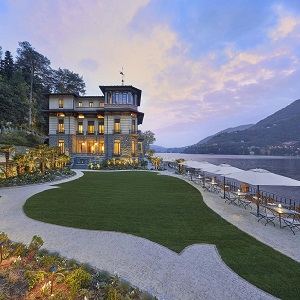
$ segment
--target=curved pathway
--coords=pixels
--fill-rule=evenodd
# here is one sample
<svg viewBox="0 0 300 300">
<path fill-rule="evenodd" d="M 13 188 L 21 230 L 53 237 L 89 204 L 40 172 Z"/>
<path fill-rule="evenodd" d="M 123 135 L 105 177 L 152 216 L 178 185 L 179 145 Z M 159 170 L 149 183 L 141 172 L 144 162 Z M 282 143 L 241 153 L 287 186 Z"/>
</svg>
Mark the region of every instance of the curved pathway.
<svg viewBox="0 0 300 300">
<path fill-rule="evenodd" d="M 44 190 L 56 188 L 53 184 L 69 181 L 82 176 L 82 172 L 78 171 L 76 176 L 59 182 L 22 187 L 1 189 L 0 208 L 0 225 L 1 231 L 6 232 L 11 240 L 25 243 L 29 243 L 33 235 L 40 235 L 44 241 L 44 247 L 51 251 L 58 251 L 62 256 L 75 259 L 81 262 L 86 262 L 101 270 L 106 270 L 111 273 L 117 272 L 121 278 L 126 280 L 143 290 L 147 291 L 161 299 L 170 300 L 225 299 L 276 299 L 267 294 L 244 280 L 226 266 L 220 257 L 214 245 L 197 244 L 187 247 L 182 253 L 178 254 L 162 246 L 145 239 L 122 233 L 75 229 L 44 223 L 27 218 L 23 212 L 22 206 L 29 197 Z"/>
</svg>

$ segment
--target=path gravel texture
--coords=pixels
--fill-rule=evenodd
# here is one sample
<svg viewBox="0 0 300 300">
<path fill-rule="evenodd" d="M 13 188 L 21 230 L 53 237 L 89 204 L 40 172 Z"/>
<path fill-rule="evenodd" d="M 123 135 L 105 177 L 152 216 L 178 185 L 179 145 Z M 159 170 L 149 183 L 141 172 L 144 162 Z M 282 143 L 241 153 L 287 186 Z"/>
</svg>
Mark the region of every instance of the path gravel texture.
<svg viewBox="0 0 300 300">
<path fill-rule="evenodd" d="M 275 298 L 252 285 L 240 277 L 225 265 L 214 245 L 200 244 L 188 246 L 182 253 L 178 254 L 162 246 L 142 238 L 116 232 L 95 231 L 70 228 L 48 224 L 27 218 L 23 212 L 22 207 L 26 200 L 33 195 L 48 189 L 56 188 L 53 184 L 76 179 L 84 174 L 76 169 L 77 176 L 57 182 L 14 188 L 0 189 L 0 231 L 6 232 L 11 240 L 25 243 L 29 243 L 34 235 L 40 235 L 44 241 L 44 248 L 53 251 L 57 251 L 63 256 L 87 263 L 101 270 L 106 270 L 112 274 L 116 272 L 125 280 L 145 291 L 155 295 L 160 299 L 171 300 L 206 300 L 271 299 Z M 299 261 L 299 253 L 289 247 L 296 247 L 296 239 L 299 250 L 299 236 L 295 236 L 290 232 L 271 226 L 265 226 L 261 223 L 257 223 L 256 218 L 242 208 L 227 204 L 217 195 L 201 191 L 206 203 L 224 218 L 236 225 L 245 231 L 275 248 Z M 285 237 L 290 236 L 285 248 L 278 241 L 278 231 Z M 164 171 L 159 174 L 177 176 L 173 173 Z M 267 238 L 268 232 L 273 234 L 273 238 Z M 194 186 L 200 190 L 199 186 Z"/>
</svg>

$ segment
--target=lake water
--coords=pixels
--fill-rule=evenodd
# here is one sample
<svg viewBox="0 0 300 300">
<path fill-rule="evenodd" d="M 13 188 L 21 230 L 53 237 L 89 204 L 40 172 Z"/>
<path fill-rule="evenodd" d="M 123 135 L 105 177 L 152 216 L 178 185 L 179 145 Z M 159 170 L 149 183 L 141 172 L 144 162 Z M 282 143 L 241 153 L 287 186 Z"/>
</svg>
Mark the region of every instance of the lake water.
<svg viewBox="0 0 300 300">
<path fill-rule="evenodd" d="M 166 153 L 156 153 L 156 155 L 161 157 L 165 159 L 172 158 L 176 159 L 181 158 L 186 160 L 205 161 L 218 165 L 222 163 L 225 163 L 238 168 L 245 170 L 249 169 L 258 168 L 265 169 L 271 172 L 292 178 L 300 181 L 300 157 L 272 156 L 254 156 L 232 155 L 219 155 L 197 154 Z M 269 186 L 262 186 L 260 190 L 273 193 L 280 196 L 291 199 L 300 205 L 300 187 Z"/>
</svg>

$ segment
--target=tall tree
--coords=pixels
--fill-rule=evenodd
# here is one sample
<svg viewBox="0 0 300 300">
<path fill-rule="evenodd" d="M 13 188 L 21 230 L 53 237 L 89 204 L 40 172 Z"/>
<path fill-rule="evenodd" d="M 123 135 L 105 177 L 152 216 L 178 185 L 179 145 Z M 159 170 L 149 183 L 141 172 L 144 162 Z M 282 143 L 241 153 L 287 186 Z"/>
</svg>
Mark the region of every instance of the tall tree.
<svg viewBox="0 0 300 300">
<path fill-rule="evenodd" d="M 149 131 L 142 132 L 142 134 L 141 134 L 143 139 L 144 139 L 143 143 L 144 153 L 147 153 L 150 149 L 150 145 L 154 143 L 156 140 L 155 135 L 152 131 L 148 130 Z"/>
<path fill-rule="evenodd" d="M 71 71 L 67 69 L 63 69 L 59 68 L 58 70 L 54 70 L 53 73 L 53 92 L 60 93 L 75 93 L 83 95 L 85 94 L 85 83 L 82 76 L 81 78 L 78 74 Z"/>
<path fill-rule="evenodd" d="M 6 80 L 10 80 L 12 78 L 14 70 L 14 63 L 12 55 L 10 51 L 5 51 L 5 53 L 3 65 L 3 78 Z"/>
<path fill-rule="evenodd" d="M 2 80 L 3 76 L 3 70 L 4 60 L 3 62 L 2 57 L 3 51 L 2 53 L 2 48 L 0 45 L 0 82 Z"/>
<path fill-rule="evenodd" d="M 25 79 L 30 85 L 29 96 L 29 106 L 28 123 L 28 127 L 31 128 L 32 124 L 32 114 L 33 96 L 35 84 L 40 84 L 45 87 L 49 86 L 49 82 L 51 77 L 52 71 L 50 65 L 50 60 L 46 57 L 39 53 L 33 48 L 29 42 L 25 41 L 26 42 L 19 42 L 19 47 L 17 50 L 17 56 L 16 63 L 17 67 L 21 69 L 24 75 Z"/>
</svg>

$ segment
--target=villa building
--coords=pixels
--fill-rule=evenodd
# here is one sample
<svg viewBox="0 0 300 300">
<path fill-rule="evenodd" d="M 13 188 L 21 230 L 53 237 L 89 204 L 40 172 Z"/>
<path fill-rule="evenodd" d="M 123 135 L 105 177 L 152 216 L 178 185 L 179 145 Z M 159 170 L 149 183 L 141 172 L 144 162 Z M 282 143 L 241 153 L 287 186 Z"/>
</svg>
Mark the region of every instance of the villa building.
<svg viewBox="0 0 300 300">
<path fill-rule="evenodd" d="M 65 153 L 76 159 L 80 159 L 82 163 L 88 163 L 93 159 L 101 160 L 114 157 L 117 158 L 139 157 L 143 156 L 143 149 L 142 140 L 138 127 L 143 121 L 144 114 L 138 111 L 141 101 L 141 91 L 133 86 L 124 85 L 120 86 L 99 86 L 104 96 L 80 96 L 76 94 L 68 93 L 63 94 L 55 93 L 47 94 L 49 101 L 49 108 L 46 112 L 49 117 L 49 146 L 58 146 L 61 153 Z"/>
</svg>

